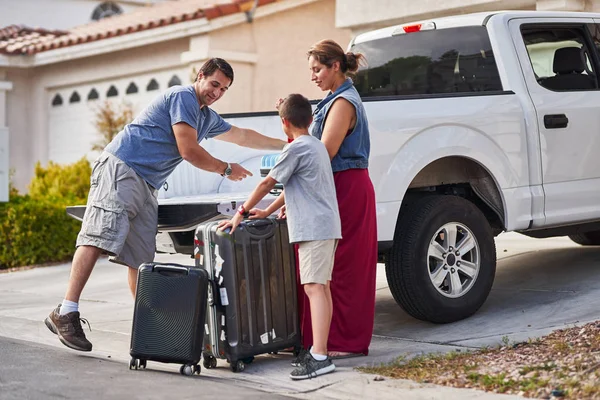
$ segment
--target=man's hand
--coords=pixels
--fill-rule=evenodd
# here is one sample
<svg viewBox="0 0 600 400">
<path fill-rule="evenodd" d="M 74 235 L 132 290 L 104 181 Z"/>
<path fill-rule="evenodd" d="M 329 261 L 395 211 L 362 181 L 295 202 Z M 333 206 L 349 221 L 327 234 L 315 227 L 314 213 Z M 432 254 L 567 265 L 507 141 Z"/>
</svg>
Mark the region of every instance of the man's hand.
<svg viewBox="0 0 600 400">
<path fill-rule="evenodd" d="M 235 163 L 231 163 L 233 164 L 230 164 L 232 171 L 231 175 L 227 176 L 227 178 L 233 181 L 240 181 L 249 176 L 253 176 L 253 174 L 249 171 L 240 165 Z"/>
<path fill-rule="evenodd" d="M 230 233 L 230 234 L 234 234 L 233 233 L 237 227 L 241 222 L 243 218 L 241 214 L 237 213 L 236 213 L 234 217 L 230 220 L 225 220 L 219 223 L 218 228 L 219 231 L 223 231 L 228 228 L 231 228 Z"/>
<path fill-rule="evenodd" d="M 249 213 L 250 214 L 249 219 L 262 219 L 267 218 L 270 214 L 265 210 L 254 208 L 250 210 Z"/>
</svg>

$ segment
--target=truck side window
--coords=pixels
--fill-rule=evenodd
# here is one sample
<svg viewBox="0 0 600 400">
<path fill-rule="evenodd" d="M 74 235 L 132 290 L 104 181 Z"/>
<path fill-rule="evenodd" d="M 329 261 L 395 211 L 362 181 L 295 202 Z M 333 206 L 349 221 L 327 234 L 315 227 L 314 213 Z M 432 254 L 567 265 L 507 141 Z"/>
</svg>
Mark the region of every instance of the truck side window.
<svg viewBox="0 0 600 400">
<path fill-rule="evenodd" d="M 502 86 L 486 28 L 481 26 L 462 27 L 406 33 L 354 45 L 351 51 L 363 53 L 366 57 L 368 65 L 358 71 L 355 81 L 355 86 L 362 97 L 458 93 L 501 91 Z"/>
<path fill-rule="evenodd" d="M 521 29 L 522 36 L 538 83 L 545 88 L 554 91 L 565 91 L 594 90 L 598 88 L 598 83 L 595 69 L 591 60 L 589 48 L 585 39 L 585 32 L 583 26 L 546 27 L 533 25 L 524 25 Z"/>
</svg>

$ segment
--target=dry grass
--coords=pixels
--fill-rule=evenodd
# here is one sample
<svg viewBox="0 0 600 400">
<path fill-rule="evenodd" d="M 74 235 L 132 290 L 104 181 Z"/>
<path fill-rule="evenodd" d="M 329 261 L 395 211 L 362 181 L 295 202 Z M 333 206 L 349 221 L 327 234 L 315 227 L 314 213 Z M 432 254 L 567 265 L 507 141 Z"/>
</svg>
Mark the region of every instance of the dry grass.
<svg viewBox="0 0 600 400">
<path fill-rule="evenodd" d="M 561 397 L 565 399 L 600 399 L 600 320 L 583 326 L 557 330 L 547 336 L 524 343 L 511 344 L 506 336 L 502 339 L 503 345 L 497 348 L 489 348 L 471 352 L 455 352 L 420 356 L 409 360 L 400 359 L 391 364 L 360 369 L 365 372 L 398 378 L 455 387 L 474 388 L 498 393 L 517 394 L 526 397 L 540 398 Z"/>
</svg>

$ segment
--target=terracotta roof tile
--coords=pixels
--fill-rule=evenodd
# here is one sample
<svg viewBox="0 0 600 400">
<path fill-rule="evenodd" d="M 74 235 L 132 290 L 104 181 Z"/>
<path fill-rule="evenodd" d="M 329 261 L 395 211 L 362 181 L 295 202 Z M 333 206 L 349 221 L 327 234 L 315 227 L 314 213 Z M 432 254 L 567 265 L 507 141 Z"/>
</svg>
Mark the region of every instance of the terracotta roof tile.
<svg viewBox="0 0 600 400">
<path fill-rule="evenodd" d="M 129 13 L 117 15 L 87 24 L 75 27 L 68 31 L 53 31 L 37 28 L 31 28 L 21 25 L 11 25 L 0 29 L 0 54 L 13 55 L 29 55 L 53 49 L 81 44 L 116 36 L 120 36 L 146 30 L 201 18 L 213 19 L 246 11 L 252 8 L 255 0 L 168 0 L 151 6 L 143 7 Z M 258 6 L 261 6 L 281 0 L 258 0 Z"/>
</svg>

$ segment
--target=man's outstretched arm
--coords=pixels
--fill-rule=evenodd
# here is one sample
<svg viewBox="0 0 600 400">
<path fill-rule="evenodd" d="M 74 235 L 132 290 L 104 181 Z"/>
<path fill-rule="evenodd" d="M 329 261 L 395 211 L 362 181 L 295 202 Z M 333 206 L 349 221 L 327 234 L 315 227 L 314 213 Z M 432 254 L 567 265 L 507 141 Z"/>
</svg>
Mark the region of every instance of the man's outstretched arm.
<svg viewBox="0 0 600 400">
<path fill-rule="evenodd" d="M 280 150 L 288 143 L 283 140 L 266 136 L 259 133 L 251 129 L 239 128 L 233 125 L 228 132 L 215 137 L 216 139 L 236 144 L 240 146 L 256 149 Z"/>
<path fill-rule="evenodd" d="M 173 125 L 173 130 L 176 140 L 179 152 L 183 159 L 189 162 L 196 167 L 203 170 L 223 174 L 228 164 L 214 157 L 201 146 L 197 142 L 197 131 L 186 123 L 181 122 Z M 228 178 L 231 180 L 241 180 L 253 174 L 238 164 L 231 164 L 232 173 Z"/>
</svg>

